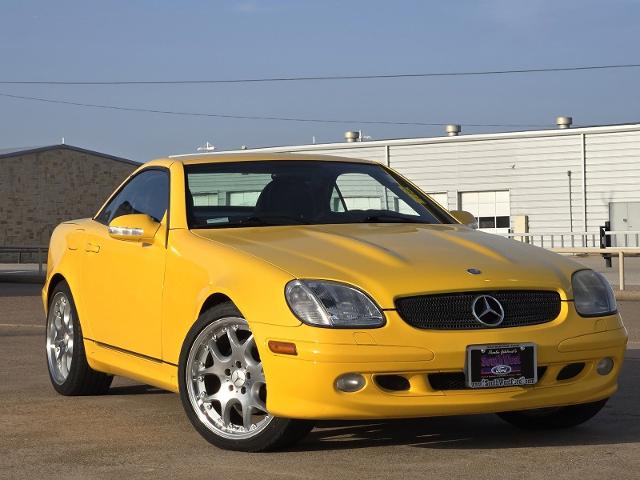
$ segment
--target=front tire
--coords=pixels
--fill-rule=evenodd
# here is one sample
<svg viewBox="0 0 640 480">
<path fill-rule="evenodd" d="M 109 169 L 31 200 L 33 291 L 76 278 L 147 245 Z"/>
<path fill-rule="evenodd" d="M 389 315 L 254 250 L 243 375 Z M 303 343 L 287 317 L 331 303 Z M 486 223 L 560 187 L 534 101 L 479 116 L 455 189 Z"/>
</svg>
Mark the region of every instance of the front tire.
<svg viewBox="0 0 640 480">
<path fill-rule="evenodd" d="M 63 281 L 54 288 L 50 298 L 47 318 L 46 333 L 46 351 L 48 370 L 53 388 L 59 393 L 66 396 L 89 395 L 96 395 L 105 394 L 108 390 L 112 381 L 112 376 L 93 370 L 88 364 L 86 357 L 82 332 L 79 319 L 70 289 L 67 283 Z"/>
<path fill-rule="evenodd" d="M 589 420 L 597 414 L 605 405 L 608 399 L 604 399 L 596 402 L 554 408 L 498 413 L 498 416 L 507 422 L 520 428 L 530 430 L 541 430 L 570 428 L 581 424 Z"/>
<path fill-rule="evenodd" d="M 189 331 L 182 348 L 179 364 L 179 387 L 182 404 L 189 419 L 196 429 L 207 441 L 223 449 L 253 452 L 281 449 L 302 439 L 314 426 L 311 422 L 281 418 L 270 415 L 266 409 L 266 383 L 256 343 L 247 323 L 233 303 L 225 302 L 204 312 Z"/>
</svg>

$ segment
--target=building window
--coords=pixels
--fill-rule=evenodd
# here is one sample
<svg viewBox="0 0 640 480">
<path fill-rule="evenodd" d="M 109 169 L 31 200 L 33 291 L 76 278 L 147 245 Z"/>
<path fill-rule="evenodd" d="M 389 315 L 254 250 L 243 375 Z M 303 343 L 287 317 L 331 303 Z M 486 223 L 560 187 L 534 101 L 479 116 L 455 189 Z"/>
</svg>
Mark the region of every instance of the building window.
<svg viewBox="0 0 640 480">
<path fill-rule="evenodd" d="M 241 192 L 228 192 L 227 200 L 228 199 L 227 205 L 232 206 L 255 206 L 260 195 L 261 191 L 243 191 Z"/>
<path fill-rule="evenodd" d="M 479 229 L 494 233 L 508 233 L 510 225 L 510 202 L 509 191 L 485 191 L 481 192 L 460 192 L 460 208 L 471 213 L 477 218 Z"/>
<path fill-rule="evenodd" d="M 218 206 L 218 193 L 194 193 L 192 194 L 194 206 Z"/>
</svg>

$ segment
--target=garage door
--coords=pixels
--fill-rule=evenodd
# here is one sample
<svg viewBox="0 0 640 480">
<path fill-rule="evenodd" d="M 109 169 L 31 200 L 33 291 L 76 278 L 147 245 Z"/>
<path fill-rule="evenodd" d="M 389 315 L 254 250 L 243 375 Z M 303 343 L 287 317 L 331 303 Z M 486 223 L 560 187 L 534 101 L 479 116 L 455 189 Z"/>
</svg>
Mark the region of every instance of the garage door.
<svg viewBox="0 0 640 480">
<path fill-rule="evenodd" d="M 510 206 L 509 191 L 484 191 L 480 192 L 460 192 L 460 201 L 461 209 L 472 213 L 478 220 L 479 229 L 485 231 L 493 233 L 508 233 L 510 225 Z"/>
</svg>

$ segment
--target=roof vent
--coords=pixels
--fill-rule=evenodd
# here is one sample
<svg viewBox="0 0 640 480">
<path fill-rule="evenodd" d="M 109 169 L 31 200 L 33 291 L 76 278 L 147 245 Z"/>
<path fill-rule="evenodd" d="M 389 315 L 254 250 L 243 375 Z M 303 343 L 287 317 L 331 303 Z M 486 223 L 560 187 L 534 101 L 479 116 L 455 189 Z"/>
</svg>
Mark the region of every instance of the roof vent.
<svg viewBox="0 0 640 480">
<path fill-rule="evenodd" d="M 360 132 L 356 131 L 349 131 L 345 132 L 344 137 L 346 142 L 351 143 L 359 141 L 360 137 Z"/>
<path fill-rule="evenodd" d="M 460 134 L 461 130 L 461 125 L 457 124 L 449 124 L 445 126 L 445 130 L 448 136 L 457 136 Z"/>
<path fill-rule="evenodd" d="M 216 147 L 212 144 L 207 141 L 204 145 L 197 147 L 196 151 L 197 150 L 199 152 L 210 152 L 214 151 Z"/>
<path fill-rule="evenodd" d="M 556 123 L 558 128 L 561 129 L 567 129 L 571 127 L 572 123 L 572 117 L 568 116 L 560 116 L 556 118 Z"/>
</svg>

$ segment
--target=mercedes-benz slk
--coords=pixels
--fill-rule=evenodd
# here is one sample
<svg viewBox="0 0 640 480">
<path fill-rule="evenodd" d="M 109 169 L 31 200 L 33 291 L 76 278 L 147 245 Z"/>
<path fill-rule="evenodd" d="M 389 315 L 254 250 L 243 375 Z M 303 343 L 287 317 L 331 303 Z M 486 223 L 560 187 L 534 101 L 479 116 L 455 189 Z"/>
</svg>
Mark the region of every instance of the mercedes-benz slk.
<svg viewBox="0 0 640 480">
<path fill-rule="evenodd" d="M 43 297 L 47 318 L 46 351 L 53 388 L 65 395 L 105 393 L 117 374 L 179 393 L 188 418 L 207 441 L 224 448 L 253 451 L 281 448 L 301 439 L 319 419 L 387 419 L 444 415 L 495 413 L 517 426 L 528 428 L 574 427 L 596 414 L 616 390 L 627 339 L 611 287 L 601 275 L 572 260 L 531 245 L 474 230 L 472 215 L 446 211 L 408 180 L 382 164 L 348 158 L 257 153 L 189 156 L 163 159 L 144 164 L 121 185 L 92 218 L 64 222 L 55 229 L 51 239 Z"/>
</svg>

